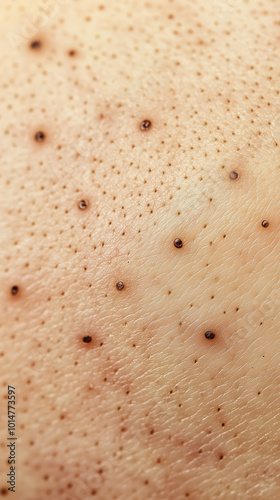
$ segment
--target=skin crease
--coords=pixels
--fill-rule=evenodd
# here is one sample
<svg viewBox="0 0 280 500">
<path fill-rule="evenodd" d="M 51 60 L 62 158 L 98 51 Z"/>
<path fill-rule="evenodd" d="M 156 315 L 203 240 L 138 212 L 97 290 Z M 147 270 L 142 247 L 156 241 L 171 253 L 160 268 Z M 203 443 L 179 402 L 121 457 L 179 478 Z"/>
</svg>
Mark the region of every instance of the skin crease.
<svg viewBox="0 0 280 500">
<path fill-rule="evenodd" d="M 130 0 L 112 1 L 72 0 L 41 2 L 1 0 L 1 158 L 0 181 L 1 210 L 0 229 L 0 400 L 0 497 L 27 500 L 101 500 L 266 499 L 280 498 L 279 307 L 280 96 L 279 71 L 280 7 L 276 0 L 196 1 L 165 0 L 135 3 Z M 17 493 L 7 492 L 7 384 L 16 386 Z M 206 339 L 206 331 L 215 332 L 215 339 Z M 176 249 L 174 239 L 181 238 L 183 245 Z M 147 128 L 140 125 L 146 120 L 152 122 Z"/>
</svg>

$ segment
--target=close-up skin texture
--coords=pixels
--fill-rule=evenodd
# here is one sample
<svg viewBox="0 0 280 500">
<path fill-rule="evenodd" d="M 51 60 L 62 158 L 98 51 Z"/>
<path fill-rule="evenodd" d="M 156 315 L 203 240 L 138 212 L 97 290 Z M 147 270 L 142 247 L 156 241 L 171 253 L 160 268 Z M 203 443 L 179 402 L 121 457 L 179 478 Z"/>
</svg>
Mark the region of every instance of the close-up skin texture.
<svg viewBox="0 0 280 500">
<path fill-rule="evenodd" d="M 273 500 L 280 499 L 280 328 L 279 304 L 280 140 L 280 0 L 118 0 L 0 0 L 1 58 L 0 107 L 1 151 L 0 185 L 1 207 L 0 230 L 0 499 L 26 500 L 214 500 L 218 499 Z"/>
</svg>

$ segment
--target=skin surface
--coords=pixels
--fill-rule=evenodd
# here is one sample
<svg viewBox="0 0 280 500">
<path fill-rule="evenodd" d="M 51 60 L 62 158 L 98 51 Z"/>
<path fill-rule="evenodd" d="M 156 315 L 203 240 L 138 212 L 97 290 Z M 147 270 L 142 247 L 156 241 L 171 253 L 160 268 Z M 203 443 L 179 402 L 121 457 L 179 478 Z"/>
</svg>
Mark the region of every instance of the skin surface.
<svg viewBox="0 0 280 500">
<path fill-rule="evenodd" d="M 145 2 L 80 0 L 42 1 L 1 0 L 1 54 L 0 284 L 0 497 L 27 500 L 148 500 L 280 499 L 280 421 L 279 384 L 280 326 L 279 307 L 280 96 L 279 77 L 280 4 L 275 0 L 202 1 L 154 0 Z M 16 387 L 16 494 L 7 490 L 8 457 L 7 384 Z M 212 331 L 216 337 L 205 339 L 205 332 Z M 183 245 L 173 245 L 177 237 Z"/>
</svg>

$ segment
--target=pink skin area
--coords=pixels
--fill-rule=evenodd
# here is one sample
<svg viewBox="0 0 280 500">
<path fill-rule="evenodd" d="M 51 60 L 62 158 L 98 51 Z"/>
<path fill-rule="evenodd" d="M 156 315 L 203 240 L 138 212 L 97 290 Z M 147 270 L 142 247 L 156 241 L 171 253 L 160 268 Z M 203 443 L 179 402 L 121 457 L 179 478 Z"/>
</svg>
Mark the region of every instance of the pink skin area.
<svg viewBox="0 0 280 500">
<path fill-rule="evenodd" d="M 153 1 L 136 4 L 129 0 L 101 2 L 89 0 L 48 0 L 36 8 L 33 1 L 1 1 L 1 30 L 4 41 L 0 48 L 2 69 L 0 126 L 2 135 L 0 181 L 1 210 L 0 227 L 0 394 L 4 409 L 0 414 L 0 497 L 21 500 L 107 500 L 159 500 L 272 499 L 280 497 L 279 355 L 280 351 L 279 288 L 279 190 L 279 34 L 280 8 L 276 1 Z M 15 494 L 8 490 L 7 410 L 7 384 L 16 386 L 17 481 Z M 205 338 L 206 331 L 214 331 L 214 339 Z"/>
</svg>

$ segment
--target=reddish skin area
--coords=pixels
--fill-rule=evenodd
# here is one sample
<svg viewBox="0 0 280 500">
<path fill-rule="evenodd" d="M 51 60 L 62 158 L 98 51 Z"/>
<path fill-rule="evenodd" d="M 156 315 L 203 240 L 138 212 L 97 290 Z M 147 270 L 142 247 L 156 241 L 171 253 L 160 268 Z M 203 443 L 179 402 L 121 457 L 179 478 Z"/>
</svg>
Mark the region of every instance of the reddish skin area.
<svg viewBox="0 0 280 500">
<path fill-rule="evenodd" d="M 0 128 L 2 135 L 0 181 L 1 210 L 0 227 L 0 395 L 4 409 L 0 414 L 0 497 L 21 500 L 107 500 L 184 500 L 222 499 L 269 500 L 280 498 L 280 438 L 279 367 L 280 340 L 279 297 L 280 138 L 279 39 L 280 7 L 276 1 L 213 2 L 168 0 L 135 4 L 130 0 L 101 3 L 94 0 L 43 2 L 35 13 L 34 1 L 2 1 L 0 22 L 4 43 L 0 46 L 2 67 Z M 7 384 L 16 386 L 17 484 L 15 493 L 7 491 Z M 180 249 L 173 244 L 177 237 L 184 243 Z M 212 340 L 205 337 L 207 330 L 216 333 Z M 45 134 L 39 141 L 34 138 L 40 130 Z"/>
</svg>

